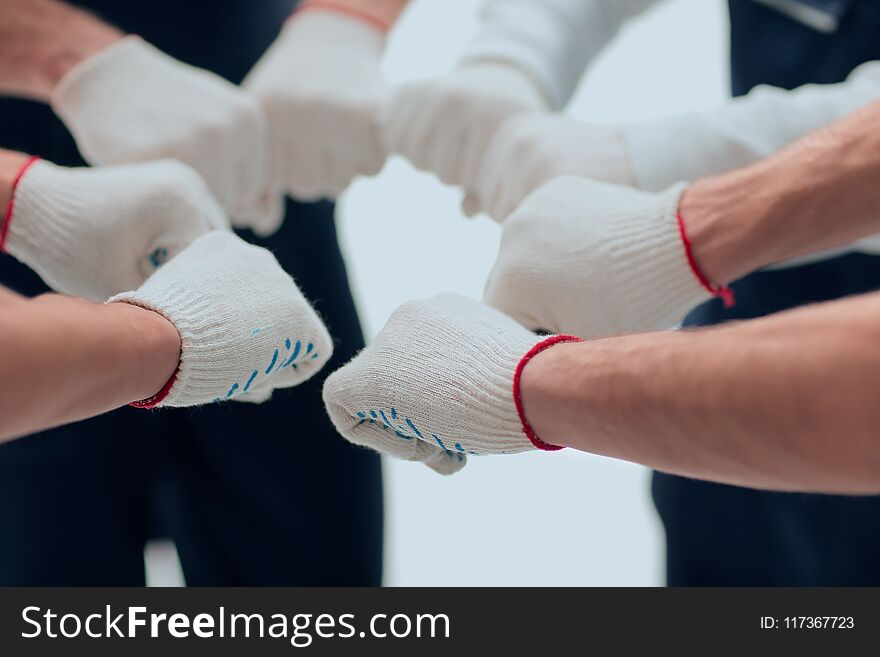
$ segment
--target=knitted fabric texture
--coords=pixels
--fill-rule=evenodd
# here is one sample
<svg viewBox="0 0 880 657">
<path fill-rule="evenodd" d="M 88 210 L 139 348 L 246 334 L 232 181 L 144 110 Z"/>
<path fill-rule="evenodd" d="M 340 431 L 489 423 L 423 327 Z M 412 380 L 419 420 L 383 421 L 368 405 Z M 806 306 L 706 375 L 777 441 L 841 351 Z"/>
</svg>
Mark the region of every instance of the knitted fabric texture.
<svg viewBox="0 0 880 657">
<path fill-rule="evenodd" d="M 200 238 L 150 278 L 140 289 L 115 296 L 107 303 L 126 302 L 159 312 L 175 325 L 180 334 L 182 346 L 179 370 L 173 385 L 160 406 L 190 406 L 229 399 L 267 399 L 271 390 L 298 385 L 318 372 L 332 354 L 332 343 L 325 327 L 290 277 L 282 270 L 273 256 L 266 250 L 250 245 L 228 232 L 212 232 Z"/>
<path fill-rule="evenodd" d="M 538 190 L 504 223 L 499 256 L 487 283 L 485 301 L 529 327 L 588 338 L 636 331 L 666 329 L 677 325 L 691 309 L 711 297 L 694 275 L 688 263 L 677 220 L 678 201 L 684 187 L 680 185 L 656 195 L 573 177 L 559 177 Z"/>
<path fill-rule="evenodd" d="M 515 453 L 536 449 L 523 430 L 513 396 L 514 374 L 523 356 L 543 339 L 502 314 L 475 301 L 456 295 L 448 294 L 421 301 L 408 302 L 395 311 L 373 343 L 347 365 L 327 378 L 323 394 L 328 414 L 338 430 L 349 441 L 407 460 L 422 462 L 441 474 L 451 474 L 464 466 L 468 455 Z"/>
</svg>

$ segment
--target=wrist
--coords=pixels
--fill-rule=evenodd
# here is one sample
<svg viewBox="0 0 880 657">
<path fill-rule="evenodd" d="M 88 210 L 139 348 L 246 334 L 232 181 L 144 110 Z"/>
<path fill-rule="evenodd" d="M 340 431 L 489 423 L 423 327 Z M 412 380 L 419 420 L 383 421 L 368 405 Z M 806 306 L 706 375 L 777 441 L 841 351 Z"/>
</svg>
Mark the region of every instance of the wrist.
<svg viewBox="0 0 880 657">
<path fill-rule="evenodd" d="M 87 13 L 65 3 L 43 0 L 29 0 L 25 2 L 16 2 L 10 13 L 7 29 L 0 28 L 0 37 L 3 65 L 0 74 L 0 86 L 5 92 L 47 102 L 55 86 L 64 75 L 86 58 L 104 49 L 123 36 L 121 32 Z"/>
<path fill-rule="evenodd" d="M 15 184 L 21 170 L 28 161 L 30 157 L 25 154 L 12 151 L 0 150 L 0 214 L 7 213 L 9 205 L 13 197 Z"/>
<path fill-rule="evenodd" d="M 564 437 L 566 432 L 557 424 L 562 418 L 557 413 L 559 400 L 554 398 L 553 385 L 547 385 L 560 380 L 560 363 L 566 363 L 573 352 L 571 348 L 584 341 L 574 336 L 558 335 L 550 337 L 535 345 L 521 360 L 514 374 L 513 389 L 514 402 L 525 434 L 536 448 L 543 451 L 556 451 L 567 446 Z"/>
<path fill-rule="evenodd" d="M 64 39 L 59 41 L 54 51 L 47 53 L 43 59 L 44 74 L 47 81 L 45 100 L 49 99 L 53 90 L 64 76 L 83 61 L 111 46 L 125 36 L 121 31 L 85 13 L 80 11 L 72 21 Z"/>
<path fill-rule="evenodd" d="M 11 224 L 15 213 L 15 197 L 17 188 L 22 178 L 31 166 L 39 160 L 39 158 L 9 151 L 0 151 L 0 253 L 5 251 Z"/>
<path fill-rule="evenodd" d="M 683 192 L 679 208 L 679 219 L 683 239 L 692 259 L 691 265 L 695 273 L 704 285 L 718 289 L 766 264 L 761 252 L 764 243 L 755 239 L 760 218 L 744 195 L 745 190 L 738 184 L 731 185 L 723 178 L 699 180 Z"/>
<path fill-rule="evenodd" d="M 154 311 L 128 303 L 111 303 L 105 305 L 106 311 L 122 326 L 133 353 L 129 356 L 134 366 L 131 370 L 138 375 L 131 377 L 132 389 L 128 396 L 132 406 L 151 408 L 160 402 L 168 393 L 176 377 L 180 361 L 181 351 L 181 337 L 175 325 L 162 315 Z"/>
<path fill-rule="evenodd" d="M 321 11 L 338 14 L 361 21 L 384 33 L 388 33 L 406 6 L 408 0 L 307 0 L 300 4 L 294 13 L 294 17 L 306 11 Z"/>
</svg>

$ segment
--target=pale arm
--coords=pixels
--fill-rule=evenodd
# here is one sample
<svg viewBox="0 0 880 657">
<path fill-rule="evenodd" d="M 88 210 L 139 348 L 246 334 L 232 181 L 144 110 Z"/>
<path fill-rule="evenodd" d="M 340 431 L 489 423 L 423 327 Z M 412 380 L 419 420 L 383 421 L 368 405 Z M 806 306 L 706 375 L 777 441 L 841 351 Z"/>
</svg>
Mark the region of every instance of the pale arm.
<svg viewBox="0 0 880 657">
<path fill-rule="evenodd" d="M 573 93 L 585 69 L 613 39 L 625 22 L 659 3 L 659 0 L 489 0 L 483 10 L 480 36 L 466 54 L 464 61 L 490 61 L 508 63 L 527 73 L 546 95 L 554 110 L 564 106 Z"/>
<path fill-rule="evenodd" d="M 880 293 L 797 310 L 758 320 L 706 330 L 626 336 L 583 343 L 557 345 L 532 359 L 522 376 L 522 398 L 527 418 L 540 438 L 552 444 L 631 461 L 674 474 L 756 488 L 847 494 L 880 494 Z"/>
<path fill-rule="evenodd" d="M 174 325 L 157 313 L 124 303 L 104 305 L 53 294 L 27 299 L 0 287 L 0 382 L 0 442 L 65 423 L 84 419 L 154 395 L 173 374 L 178 365 L 180 350 L 180 337 Z"/>
<path fill-rule="evenodd" d="M 870 62 L 857 68 L 844 83 L 824 85 L 806 85 L 791 91 L 763 86 L 716 109 L 663 117 L 639 123 L 623 124 L 621 129 L 637 187 L 649 191 L 659 191 L 675 183 L 723 173 L 752 163 L 770 155 L 797 139 L 839 119 L 880 97 L 880 62 Z"/>
</svg>

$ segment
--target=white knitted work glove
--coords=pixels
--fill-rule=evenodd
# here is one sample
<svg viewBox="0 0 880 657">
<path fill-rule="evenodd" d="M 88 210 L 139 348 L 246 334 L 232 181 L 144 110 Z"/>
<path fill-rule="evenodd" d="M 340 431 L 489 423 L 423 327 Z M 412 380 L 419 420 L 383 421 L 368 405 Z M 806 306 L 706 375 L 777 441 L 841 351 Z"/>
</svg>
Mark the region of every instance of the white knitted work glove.
<svg viewBox="0 0 880 657">
<path fill-rule="evenodd" d="M 536 345 L 567 339 L 558 337 L 551 340 L 536 336 L 506 316 L 478 302 L 451 293 L 405 304 L 396 310 L 371 345 L 364 349 L 354 360 L 329 376 L 322 391 L 325 405 L 335 427 L 349 441 L 405 460 L 422 461 L 440 474 L 452 474 L 466 464 L 466 454 L 508 454 L 535 449 L 558 450 L 540 441 L 527 427 L 514 391 L 518 386 L 519 366 L 530 358 Z"/>
<path fill-rule="evenodd" d="M 228 228 L 228 222 L 223 211 L 198 175 L 186 165 L 170 160 L 95 169 L 60 167 L 42 160 L 32 160 L 30 165 L 23 168 L 15 188 L 4 249 L 38 273 L 48 285 L 59 292 L 101 301 L 113 294 L 139 286 L 164 262 L 182 250 L 199 236 L 212 230 Z"/>
<path fill-rule="evenodd" d="M 268 132 L 267 123 L 256 100 L 219 76 L 175 60 L 136 36 L 129 36 L 80 63 L 61 80 L 53 92 L 52 106 L 72 133 L 84 158 L 94 164 L 122 164 L 165 158 L 176 159 L 190 165 L 199 172 L 238 227 L 249 227 L 264 235 L 276 230 L 282 219 L 281 197 L 270 197 L 268 189 Z"/>
<path fill-rule="evenodd" d="M 691 267 L 677 218 L 683 184 L 656 195 L 576 177 L 559 177 L 536 191 L 503 224 L 500 252 L 485 289 L 485 301 L 530 328 L 569 333 L 588 338 L 613 335 L 628 332 L 670 328 L 678 324 L 692 308 L 711 297 Z"/>
<path fill-rule="evenodd" d="M 385 33 L 365 21 L 334 12 L 311 9 L 298 12 L 290 19 L 277 39 L 243 83 L 261 102 L 269 119 L 272 149 L 272 172 L 273 184 L 304 200 L 339 196 L 358 175 L 374 175 L 382 169 L 386 158 L 378 123 L 378 110 L 385 102 L 388 89 L 381 71 L 381 60 L 385 44 Z"/>
<path fill-rule="evenodd" d="M 585 123 L 558 114 L 536 113 L 514 116 L 503 123 L 492 141 L 474 185 L 476 192 L 466 206 L 477 207 L 498 221 L 502 221 L 519 206 L 526 196 L 553 178 L 569 174 L 621 185 L 636 186 L 626 147 L 620 129 L 614 126 Z"/>
<path fill-rule="evenodd" d="M 383 133 L 388 150 L 404 156 L 416 167 L 433 173 L 446 183 L 471 190 L 487 149 L 497 129 L 505 119 L 517 113 L 546 109 L 547 102 L 538 87 L 522 72 L 511 65 L 501 63 L 475 62 L 463 66 L 447 76 L 433 80 L 410 83 L 397 90 L 383 116 Z"/>
<path fill-rule="evenodd" d="M 158 312 L 174 324 L 180 333 L 182 347 L 178 372 L 155 397 L 134 405 L 143 407 L 166 406 L 183 407 L 230 399 L 265 401 L 274 389 L 298 385 L 318 372 L 332 355 L 332 343 L 326 328 L 288 274 L 284 272 L 269 251 L 249 244 L 229 232 L 215 231 L 202 236 L 160 269 L 137 290 L 116 295 L 107 302 L 126 302 Z"/>
</svg>

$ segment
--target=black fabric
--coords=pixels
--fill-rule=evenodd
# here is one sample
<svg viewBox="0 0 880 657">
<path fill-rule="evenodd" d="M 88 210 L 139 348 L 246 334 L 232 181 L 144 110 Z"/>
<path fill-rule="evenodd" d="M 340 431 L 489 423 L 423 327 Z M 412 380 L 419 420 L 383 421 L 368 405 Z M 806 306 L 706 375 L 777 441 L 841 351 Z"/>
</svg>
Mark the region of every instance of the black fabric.
<svg viewBox="0 0 880 657">
<path fill-rule="evenodd" d="M 667 532 L 667 578 L 669 585 L 880 585 L 880 497 L 854 498 L 834 496 L 773 493 L 707 483 L 655 472 L 652 485 L 653 498 Z M 734 94 L 741 95 L 760 83 L 792 88 L 808 83 L 832 83 L 842 81 L 859 63 L 880 58 L 880 4 L 872 0 L 854 0 L 842 15 L 838 32 L 824 35 L 752 0 L 730 0 L 732 81 Z M 854 254 L 786 270 L 759 272 L 733 284 L 738 306 L 728 310 L 717 299 L 694 310 L 685 321 L 686 326 L 712 325 L 729 320 L 759 317 L 808 303 L 880 289 L 880 257 Z"/>
<path fill-rule="evenodd" d="M 383 516 L 380 465 L 375 454 L 349 446 L 331 427 L 319 395 L 324 377 L 351 357 L 364 344 L 336 239 L 331 203 L 301 205 L 290 201 L 282 230 L 267 240 L 247 238 L 272 250 L 325 320 L 335 340 L 336 353 L 321 375 L 297 388 L 280 391 L 266 404 L 225 403 L 191 410 L 140 411 L 128 408 L 0 446 L 0 585 L 138 585 L 144 583 L 143 548 L 147 538 L 166 535 L 175 541 L 189 585 L 379 585 L 381 577 Z M 82 4 L 125 30 L 137 33 L 175 57 L 239 82 L 273 39 L 295 2 L 278 0 L 215 0 L 207 2 L 97 0 Z M 36 153 L 63 165 L 83 164 L 68 133 L 46 106 L 0 98 L 0 146 Z M 0 283 L 31 296 L 47 290 L 37 277 L 8 256 L 0 256 Z"/>
</svg>

